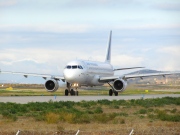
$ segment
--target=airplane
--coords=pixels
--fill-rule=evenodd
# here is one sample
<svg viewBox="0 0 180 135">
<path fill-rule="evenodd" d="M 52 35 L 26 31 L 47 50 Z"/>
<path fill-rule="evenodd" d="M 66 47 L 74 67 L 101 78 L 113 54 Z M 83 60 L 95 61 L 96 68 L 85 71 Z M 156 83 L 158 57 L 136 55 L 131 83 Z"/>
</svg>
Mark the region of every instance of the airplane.
<svg viewBox="0 0 180 135">
<path fill-rule="evenodd" d="M 119 92 L 123 92 L 126 88 L 128 84 L 127 85 L 127 80 L 131 78 L 139 78 L 143 79 L 144 77 L 157 76 L 161 76 L 165 77 L 165 75 L 180 74 L 180 72 L 172 72 L 156 73 L 146 74 L 126 75 L 114 75 L 114 71 L 115 72 L 119 70 L 126 70 L 130 69 L 145 68 L 143 67 L 138 67 L 122 68 L 114 69 L 112 65 L 111 64 L 111 43 L 112 31 L 110 31 L 109 41 L 107 51 L 106 57 L 104 62 L 95 61 L 83 60 L 80 59 L 72 61 L 69 62 L 64 69 L 63 74 L 63 76 L 58 76 L 43 74 L 29 73 L 17 72 L 1 71 L 0 69 L 0 73 L 22 75 L 27 78 L 29 76 L 35 76 L 44 78 L 46 81 L 47 77 L 48 79 L 45 83 L 45 89 L 49 92 L 55 92 L 59 88 L 59 84 L 58 81 L 63 80 L 61 81 L 66 82 L 65 97 L 69 95 L 74 96 L 74 95 L 78 96 L 78 88 L 82 86 L 92 86 L 90 87 L 97 86 L 101 86 L 107 83 L 111 88 L 109 91 L 109 96 L 111 96 L 114 94 L 117 97 Z"/>
</svg>

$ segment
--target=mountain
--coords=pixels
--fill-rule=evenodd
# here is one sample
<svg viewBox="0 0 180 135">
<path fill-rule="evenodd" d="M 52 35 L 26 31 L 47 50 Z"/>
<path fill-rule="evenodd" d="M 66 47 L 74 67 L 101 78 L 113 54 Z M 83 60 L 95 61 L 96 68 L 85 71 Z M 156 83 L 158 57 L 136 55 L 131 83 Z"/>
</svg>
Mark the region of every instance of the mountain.
<svg viewBox="0 0 180 135">
<path fill-rule="evenodd" d="M 140 74 L 144 74 L 157 73 L 162 73 L 162 71 L 153 70 L 147 69 L 142 69 L 144 70 L 140 70 L 126 74 L 129 75 Z"/>
</svg>

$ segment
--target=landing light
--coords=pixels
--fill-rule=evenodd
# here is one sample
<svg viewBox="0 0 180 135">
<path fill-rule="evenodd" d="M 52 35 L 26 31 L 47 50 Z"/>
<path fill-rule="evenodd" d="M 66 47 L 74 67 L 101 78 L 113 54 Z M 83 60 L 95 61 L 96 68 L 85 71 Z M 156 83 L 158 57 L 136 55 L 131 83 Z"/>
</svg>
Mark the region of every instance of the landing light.
<svg viewBox="0 0 180 135">
<path fill-rule="evenodd" d="M 78 83 L 74 83 L 73 85 L 74 87 L 78 87 Z"/>
</svg>

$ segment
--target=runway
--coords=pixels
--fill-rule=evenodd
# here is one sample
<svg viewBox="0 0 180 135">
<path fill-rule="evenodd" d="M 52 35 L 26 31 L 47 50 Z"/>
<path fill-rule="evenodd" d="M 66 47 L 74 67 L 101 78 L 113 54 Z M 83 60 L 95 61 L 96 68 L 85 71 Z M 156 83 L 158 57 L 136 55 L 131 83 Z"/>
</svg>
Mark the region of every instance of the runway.
<svg viewBox="0 0 180 135">
<path fill-rule="evenodd" d="M 0 96 L 0 102 L 5 102 L 3 103 L 10 102 L 24 104 L 28 103 L 29 102 L 40 102 L 57 101 L 70 101 L 79 102 L 84 100 L 85 101 L 94 101 L 106 99 L 111 101 L 114 100 L 123 100 L 140 99 L 158 98 L 167 97 L 180 97 L 180 94 L 158 94 L 156 95 L 128 95 L 110 96 Z"/>
</svg>

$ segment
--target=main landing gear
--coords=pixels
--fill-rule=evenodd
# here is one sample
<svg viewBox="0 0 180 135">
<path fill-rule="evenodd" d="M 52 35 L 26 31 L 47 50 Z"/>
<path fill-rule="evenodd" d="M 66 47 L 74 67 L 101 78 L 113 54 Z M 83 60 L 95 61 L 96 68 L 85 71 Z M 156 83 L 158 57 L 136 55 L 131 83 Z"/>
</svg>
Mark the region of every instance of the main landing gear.
<svg viewBox="0 0 180 135">
<path fill-rule="evenodd" d="M 72 96 L 78 96 L 79 93 L 78 92 L 77 87 L 76 90 L 72 89 L 71 88 L 71 84 L 67 82 L 67 88 L 69 88 L 65 90 L 65 96 L 68 96 L 70 94 Z"/>
<path fill-rule="evenodd" d="M 118 96 L 118 92 L 111 89 L 109 91 L 109 96 L 112 96 L 114 94 L 116 96 Z"/>
<path fill-rule="evenodd" d="M 112 89 L 109 90 L 109 96 L 113 96 L 111 95 L 115 94 L 113 95 L 118 96 L 118 92 L 114 90 L 112 86 L 111 87 L 110 83 L 108 83 L 109 85 Z"/>
</svg>

